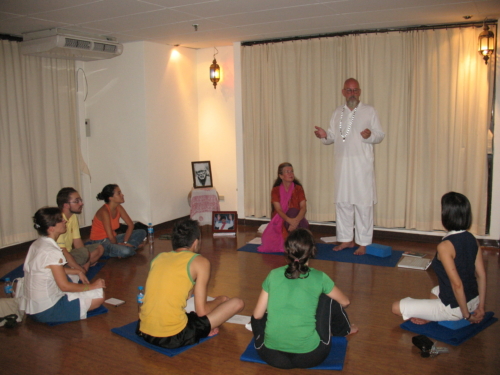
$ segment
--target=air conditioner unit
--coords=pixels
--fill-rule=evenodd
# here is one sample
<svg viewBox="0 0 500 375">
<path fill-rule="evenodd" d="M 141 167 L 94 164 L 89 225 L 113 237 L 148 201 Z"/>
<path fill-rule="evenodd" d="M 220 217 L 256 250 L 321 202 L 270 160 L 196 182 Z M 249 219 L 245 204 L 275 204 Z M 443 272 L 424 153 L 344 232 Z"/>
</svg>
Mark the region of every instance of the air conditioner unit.
<svg viewBox="0 0 500 375">
<path fill-rule="evenodd" d="M 89 35 L 68 30 L 58 29 L 48 30 L 23 34 L 23 42 L 20 43 L 20 52 L 23 54 L 44 57 L 88 61 L 92 61 L 112 58 L 121 55 L 123 51 L 123 45 L 115 42 L 108 37 Z"/>
</svg>

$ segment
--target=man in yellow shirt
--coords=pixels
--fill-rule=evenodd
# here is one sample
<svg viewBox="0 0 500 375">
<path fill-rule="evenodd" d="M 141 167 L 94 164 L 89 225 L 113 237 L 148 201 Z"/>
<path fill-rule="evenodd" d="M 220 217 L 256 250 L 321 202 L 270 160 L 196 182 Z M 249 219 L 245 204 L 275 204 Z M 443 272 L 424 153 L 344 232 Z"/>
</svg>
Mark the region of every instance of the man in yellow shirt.
<svg viewBox="0 0 500 375">
<path fill-rule="evenodd" d="M 146 290 L 143 303 L 139 315 L 139 322 L 136 333 L 145 339 L 148 343 L 162 347 L 172 349 L 197 343 L 200 339 L 217 334 L 219 326 L 244 308 L 244 302 L 238 298 L 229 298 L 225 296 L 219 296 L 211 301 L 207 301 L 207 290 L 210 277 L 210 262 L 199 253 L 201 235 L 198 222 L 190 219 L 185 219 L 174 226 L 172 241 L 173 251 L 159 254 L 152 262 L 146 284 Z M 185 313 L 187 301 L 194 292 L 195 312 Z"/>
<path fill-rule="evenodd" d="M 89 266 L 97 262 L 104 252 L 104 248 L 98 244 L 84 246 L 83 242 L 81 238 L 78 219 L 76 215 L 82 213 L 83 201 L 79 193 L 73 187 L 65 187 L 60 190 L 57 196 L 57 204 L 63 214 L 63 219 L 66 220 L 66 233 L 60 235 L 56 242 L 62 250 L 69 267 L 80 270 L 85 274 L 88 270 Z"/>
</svg>

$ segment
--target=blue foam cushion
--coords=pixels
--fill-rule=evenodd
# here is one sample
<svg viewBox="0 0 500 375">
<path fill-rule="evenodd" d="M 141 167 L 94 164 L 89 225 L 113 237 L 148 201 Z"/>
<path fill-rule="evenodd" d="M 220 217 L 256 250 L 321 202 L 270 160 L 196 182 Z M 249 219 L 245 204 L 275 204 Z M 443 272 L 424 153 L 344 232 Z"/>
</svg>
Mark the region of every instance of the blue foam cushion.
<svg viewBox="0 0 500 375">
<path fill-rule="evenodd" d="M 391 256 L 392 252 L 392 248 L 393 247 L 384 245 L 373 243 L 367 246 L 366 247 L 366 254 L 367 254 L 380 257 L 387 257 Z"/>
<path fill-rule="evenodd" d="M 437 323 L 440 325 L 446 327 L 450 329 L 454 330 L 462 328 L 471 324 L 470 322 L 465 319 L 460 319 L 462 320 L 452 321 L 441 321 Z"/>
<path fill-rule="evenodd" d="M 367 254 L 363 255 L 354 255 L 354 252 L 358 247 L 348 248 L 338 251 L 333 251 L 333 244 L 316 243 L 317 251 L 318 249 L 315 259 L 351 263 L 371 265 L 378 266 L 395 267 L 399 261 L 404 251 L 395 250 L 391 252 L 393 253 L 388 257 L 383 258 Z M 238 249 L 238 251 L 261 254 L 277 255 L 283 257 L 283 253 L 263 253 L 256 251 L 259 245 L 247 244 L 246 245 Z"/>
<path fill-rule="evenodd" d="M 124 326 L 116 328 L 111 329 L 111 333 L 112 332 L 132 341 L 140 345 L 153 350 L 159 353 L 172 357 L 181 353 L 203 342 L 216 336 L 212 336 L 201 339 L 199 343 L 174 349 L 168 349 L 153 345 L 147 342 L 141 337 L 135 333 L 137 325 L 137 320 Z"/>
<path fill-rule="evenodd" d="M 341 371 L 343 368 L 347 347 L 347 339 L 344 337 L 331 337 L 332 343 L 331 349 L 329 354 L 325 361 L 319 365 L 310 369 L 325 370 L 337 370 Z M 244 361 L 265 364 L 267 363 L 261 359 L 256 350 L 254 346 L 254 340 L 253 338 L 242 355 L 239 360 Z"/>
<path fill-rule="evenodd" d="M 494 313 L 492 312 L 487 312 L 481 323 L 473 324 L 454 330 L 440 325 L 436 322 L 431 322 L 426 324 L 420 325 L 415 324 L 408 320 L 400 325 L 401 328 L 415 333 L 424 335 L 434 339 L 448 344 L 457 346 L 474 336 L 497 321 L 497 318 L 493 317 Z"/>
</svg>

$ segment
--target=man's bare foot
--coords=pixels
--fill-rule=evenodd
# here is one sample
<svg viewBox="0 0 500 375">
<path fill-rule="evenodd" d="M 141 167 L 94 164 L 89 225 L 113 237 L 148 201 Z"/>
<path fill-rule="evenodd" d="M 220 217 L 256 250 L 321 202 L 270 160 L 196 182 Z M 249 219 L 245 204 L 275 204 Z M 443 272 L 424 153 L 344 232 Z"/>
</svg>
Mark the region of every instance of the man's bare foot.
<svg viewBox="0 0 500 375">
<path fill-rule="evenodd" d="M 212 329 L 208 335 L 208 337 L 210 337 L 218 334 L 219 333 L 219 329 L 218 327 L 213 329 Z"/>
<path fill-rule="evenodd" d="M 351 324 L 351 326 L 350 333 L 347 335 L 351 335 L 357 333 L 359 331 L 359 327 L 357 325 L 353 324 Z"/>
<path fill-rule="evenodd" d="M 359 246 L 357 250 L 354 253 L 354 255 L 362 255 L 366 254 L 366 246 Z"/>
<path fill-rule="evenodd" d="M 338 245 L 333 247 L 333 251 L 339 251 L 347 248 L 354 247 L 355 245 L 354 241 L 349 241 L 351 242 L 343 242 Z"/>
<path fill-rule="evenodd" d="M 136 251 L 139 251 L 143 249 L 144 247 L 144 242 L 140 244 L 136 249 Z"/>
<path fill-rule="evenodd" d="M 410 318 L 410 321 L 415 324 L 419 325 L 423 325 L 428 323 L 431 321 L 427 320 L 418 318 Z"/>
</svg>

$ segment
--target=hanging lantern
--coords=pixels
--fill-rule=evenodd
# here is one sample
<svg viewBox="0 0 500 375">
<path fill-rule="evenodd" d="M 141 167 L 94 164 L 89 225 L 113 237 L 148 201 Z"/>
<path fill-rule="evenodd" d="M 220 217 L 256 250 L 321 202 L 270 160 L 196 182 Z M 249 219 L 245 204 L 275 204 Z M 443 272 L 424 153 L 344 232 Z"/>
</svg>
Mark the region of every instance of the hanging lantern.
<svg viewBox="0 0 500 375">
<path fill-rule="evenodd" d="M 483 30 L 480 34 L 478 40 L 478 51 L 483 57 L 486 65 L 488 60 L 494 51 L 494 34 L 489 28 L 484 21 L 483 26 Z"/>
<path fill-rule="evenodd" d="M 210 80 L 213 84 L 214 85 L 214 89 L 216 89 L 216 86 L 220 79 L 220 68 L 216 61 L 215 56 L 218 52 L 218 51 L 214 46 L 214 50 L 217 51 L 215 54 L 214 52 L 214 58 L 212 63 L 210 66 Z"/>
</svg>

